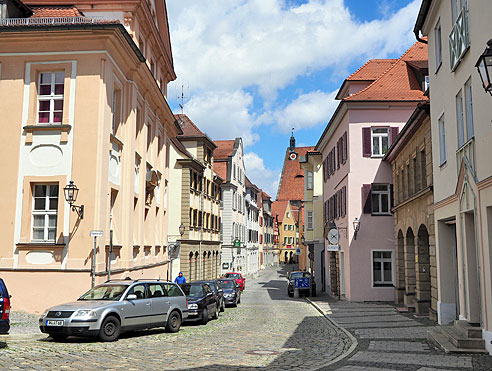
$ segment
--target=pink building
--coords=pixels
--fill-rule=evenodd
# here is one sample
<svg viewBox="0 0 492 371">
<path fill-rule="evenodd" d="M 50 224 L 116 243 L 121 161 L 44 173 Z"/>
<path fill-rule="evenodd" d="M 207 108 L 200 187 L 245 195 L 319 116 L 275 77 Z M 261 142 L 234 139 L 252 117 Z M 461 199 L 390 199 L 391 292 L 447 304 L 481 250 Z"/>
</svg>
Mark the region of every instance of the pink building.
<svg viewBox="0 0 492 371">
<path fill-rule="evenodd" d="M 392 168 L 381 160 L 418 103 L 428 99 L 424 94 L 427 71 L 427 45 L 416 42 L 400 59 L 371 60 L 344 81 L 336 98 L 340 103 L 314 149 L 322 153 L 323 165 L 323 192 L 325 236 L 330 239 L 325 241 L 326 286 L 332 295 L 345 297 L 354 301 L 393 301 L 395 278 L 394 225 L 392 211 Z M 354 230 L 358 220 L 359 230 Z"/>
</svg>

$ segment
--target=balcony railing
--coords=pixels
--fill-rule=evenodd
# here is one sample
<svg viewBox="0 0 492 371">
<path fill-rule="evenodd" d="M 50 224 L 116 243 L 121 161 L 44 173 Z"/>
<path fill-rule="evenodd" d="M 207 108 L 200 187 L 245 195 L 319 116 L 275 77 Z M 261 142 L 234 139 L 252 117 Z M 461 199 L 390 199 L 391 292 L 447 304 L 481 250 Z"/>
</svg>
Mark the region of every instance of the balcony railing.
<svg viewBox="0 0 492 371">
<path fill-rule="evenodd" d="M 460 12 L 449 36 L 450 60 L 451 70 L 454 71 L 457 67 L 470 45 L 469 35 L 468 14 L 468 10 L 464 6 Z"/>
<path fill-rule="evenodd" d="M 48 17 L 46 18 L 10 18 L 0 19 L 0 26 L 32 26 L 55 25 L 84 24 L 112 23 L 113 22 L 117 22 L 103 18 L 95 17 L 91 18 L 87 17 Z"/>
</svg>

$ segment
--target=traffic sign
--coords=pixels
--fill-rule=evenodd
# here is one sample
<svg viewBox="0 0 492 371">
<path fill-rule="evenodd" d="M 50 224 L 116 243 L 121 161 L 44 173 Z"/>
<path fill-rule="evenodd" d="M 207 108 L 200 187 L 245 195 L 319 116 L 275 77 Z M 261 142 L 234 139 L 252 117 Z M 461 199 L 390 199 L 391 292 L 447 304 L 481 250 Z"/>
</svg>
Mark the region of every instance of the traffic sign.
<svg viewBox="0 0 492 371">
<path fill-rule="evenodd" d="M 302 278 L 297 278 L 293 281 L 295 281 L 295 288 L 309 288 L 310 286 L 310 278 L 308 277 L 304 277 Z"/>
<path fill-rule="evenodd" d="M 333 251 L 337 252 L 340 251 L 340 245 L 327 245 L 326 248 L 327 251 Z"/>
<path fill-rule="evenodd" d="M 103 235 L 103 231 L 101 230 L 91 230 L 90 232 L 90 236 L 93 237 L 102 237 Z"/>
<path fill-rule="evenodd" d="M 298 246 L 298 248 L 296 248 L 295 254 L 297 255 L 301 255 L 301 250 Z"/>
</svg>

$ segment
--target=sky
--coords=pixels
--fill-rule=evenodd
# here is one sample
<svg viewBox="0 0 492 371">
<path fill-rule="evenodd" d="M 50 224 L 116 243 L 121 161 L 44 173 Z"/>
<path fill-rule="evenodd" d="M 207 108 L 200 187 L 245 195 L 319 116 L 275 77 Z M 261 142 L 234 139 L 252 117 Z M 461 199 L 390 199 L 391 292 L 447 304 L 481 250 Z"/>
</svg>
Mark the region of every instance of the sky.
<svg viewBox="0 0 492 371">
<path fill-rule="evenodd" d="M 199 128 L 214 140 L 243 137 L 246 173 L 250 180 L 275 199 L 285 154 L 293 127 L 297 146 L 315 146 L 338 103 L 334 98 L 344 79 L 371 58 L 397 58 L 416 41 L 412 31 L 422 0 L 167 0 L 169 23 L 174 63 L 177 79 L 168 85 L 168 101 L 174 113 L 181 113 L 180 103 L 183 102 L 183 111 Z"/>
</svg>

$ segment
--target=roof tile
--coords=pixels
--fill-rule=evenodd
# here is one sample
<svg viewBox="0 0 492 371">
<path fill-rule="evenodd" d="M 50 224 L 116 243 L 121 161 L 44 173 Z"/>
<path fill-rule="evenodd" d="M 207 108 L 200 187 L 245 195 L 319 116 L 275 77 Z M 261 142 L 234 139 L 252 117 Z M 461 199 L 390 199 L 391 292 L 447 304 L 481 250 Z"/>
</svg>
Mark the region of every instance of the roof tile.
<svg viewBox="0 0 492 371">
<path fill-rule="evenodd" d="M 281 178 L 277 195 L 277 200 L 304 200 L 304 170 L 300 168 L 299 157 L 301 156 L 305 156 L 308 151 L 313 151 L 315 147 L 296 147 L 295 151 L 298 155 L 295 160 L 289 160 L 289 149 L 286 150 Z"/>
<path fill-rule="evenodd" d="M 217 147 L 214 151 L 214 158 L 217 159 L 226 159 L 232 154 L 234 147 L 235 140 L 218 140 L 214 141 L 217 146 Z"/>
<path fill-rule="evenodd" d="M 48 18 L 69 17 L 82 17 L 84 16 L 75 6 L 71 5 L 67 5 L 65 6 L 32 6 L 30 7 L 33 12 L 32 18 Z"/>
</svg>

